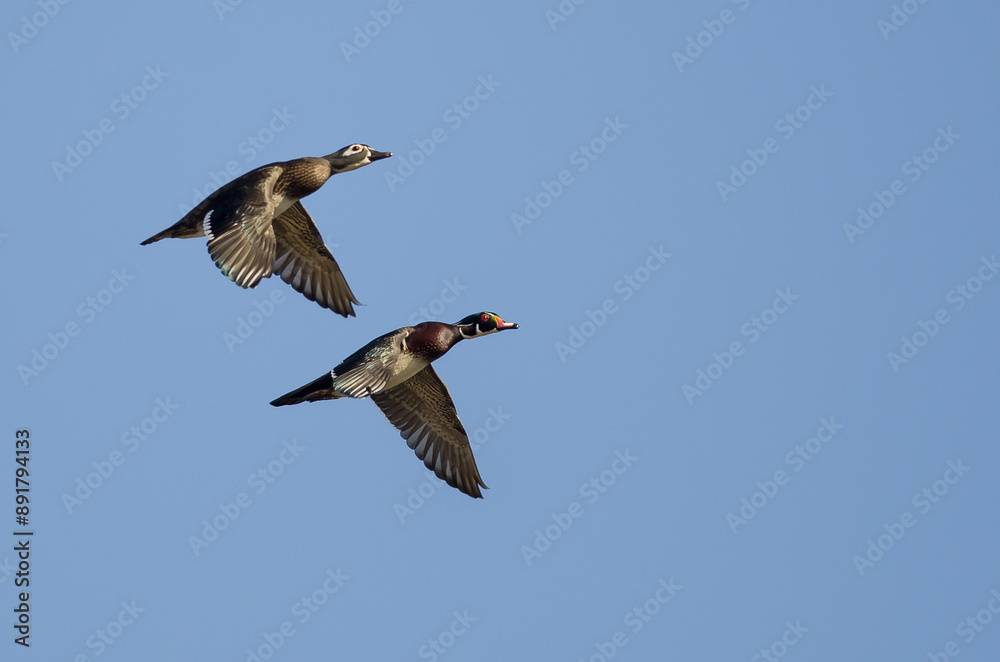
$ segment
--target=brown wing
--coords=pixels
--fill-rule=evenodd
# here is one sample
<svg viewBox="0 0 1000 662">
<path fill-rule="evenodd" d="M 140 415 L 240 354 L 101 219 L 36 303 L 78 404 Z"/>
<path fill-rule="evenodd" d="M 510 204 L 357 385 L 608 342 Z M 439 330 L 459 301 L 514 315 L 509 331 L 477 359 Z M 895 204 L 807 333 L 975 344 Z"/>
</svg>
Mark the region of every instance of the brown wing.
<svg viewBox="0 0 1000 662">
<path fill-rule="evenodd" d="M 203 228 L 209 239 L 207 247 L 212 258 L 223 274 L 242 287 L 256 287 L 260 280 L 271 275 L 275 257 L 276 245 L 275 233 L 272 228 L 272 219 L 274 211 L 273 186 L 281 171 L 276 167 L 262 167 L 247 174 L 231 183 L 230 187 L 212 197 L 213 203 L 204 216 Z"/>
<path fill-rule="evenodd" d="M 450 485 L 475 498 L 482 498 L 480 487 L 486 488 L 477 468 L 467 434 L 457 415 L 455 407 L 447 388 L 429 364 L 409 380 L 379 393 L 372 393 L 371 398 L 427 467 Z"/>
<path fill-rule="evenodd" d="M 411 331 L 413 327 L 405 327 L 376 338 L 352 354 L 333 369 L 312 382 L 282 396 L 270 403 L 275 406 L 295 404 L 307 401 L 314 401 L 346 397 L 365 398 L 371 394 L 382 390 L 394 375 L 401 350 L 402 339 Z"/>
<path fill-rule="evenodd" d="M 300 202 L 296 202 L 272 222 L 277 241 L 276 259 L 273 268 L 285 282 L 311 300 L 346 317 L 355 315 L 352 303 L 358 303 L 333 255 L 325 245 L 316 225 Z"/>
</svg>

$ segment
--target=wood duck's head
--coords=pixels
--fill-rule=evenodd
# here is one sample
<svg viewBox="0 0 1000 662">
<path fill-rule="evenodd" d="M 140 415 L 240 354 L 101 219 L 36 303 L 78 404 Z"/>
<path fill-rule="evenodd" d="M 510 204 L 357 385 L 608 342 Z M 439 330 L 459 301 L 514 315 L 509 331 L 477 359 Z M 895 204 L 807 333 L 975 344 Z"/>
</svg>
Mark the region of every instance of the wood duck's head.
<svg viewBox="0 0 1000 662">
<path fill-rule="evenodd" d="M 376 151 L 364 144 L 352 144 L 324 157 L 330 163 L 332 174 L 347 172 L 369 164 L 375 161 L 393 156 L 391 152 L 382 152 Z"/>
<path fill-rule="evenodd" d="M 509 329 L 515 329 L 519 328 L 519 324 L 506 322 L 496 314 L 491 312 L 482 312 L 465 317 L 454 325 L 459 328 L 462 338 L 466 339 L 478 337 Z"/>
</svg>

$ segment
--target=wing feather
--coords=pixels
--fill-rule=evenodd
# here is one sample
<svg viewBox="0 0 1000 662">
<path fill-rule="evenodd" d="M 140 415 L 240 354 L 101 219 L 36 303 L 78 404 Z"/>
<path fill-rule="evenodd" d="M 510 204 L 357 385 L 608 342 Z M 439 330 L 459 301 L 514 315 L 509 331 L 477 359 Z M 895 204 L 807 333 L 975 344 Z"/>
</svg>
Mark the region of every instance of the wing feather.
<svg viewBox="0 0 1000 662">
<path fill-rule="evenodd" d="M 276 167 L 263 167 L 249 173 L 232 183 L 237 186 L 226 189 L 227 195 L 216 196 L 212 206 L 206 210 L 203 223 L 205 233 L 209 238 L 207 248 L 212 258 L 223 274 L 242 287 L 248 288 L 256 287 L 260 280 L 271 275 L 276 251 L 276 239 L 272 224 L 274 209 L 273 187 L 281 171 Z"/>
<path fill-rule="evenodd" d="M 333 385 L 336 390 L 347 397 L 364 398 L 384 390 L 395 373 L 396 365 L 400 356 L 403 339 L 412 328 L 405 327 L 376 338 L 352 354 L 333 369 Z"/>
<path fill-rule="evenodd" d="M 480 487 L 487 488 L 478 471 L 467 434 L 458 416 L 452 399 L 446 387 L 431 366 L 427 366 L 410 379 L 393 387 L 371 395 L 372 399 L 426 466 L 450 485 L 475 498 L 482 498 Z"/>
<path fill-rule="evenodd" d="M 299 200 L 273 221 L 277 244 L 278 259 L 274 262 L 274 270 L 286 282 L 309 299 L 345 317 L 356 315 L 352 304 L 359 304 L 332 254 L 326 246 L 316 225 Z"/>
</svg>

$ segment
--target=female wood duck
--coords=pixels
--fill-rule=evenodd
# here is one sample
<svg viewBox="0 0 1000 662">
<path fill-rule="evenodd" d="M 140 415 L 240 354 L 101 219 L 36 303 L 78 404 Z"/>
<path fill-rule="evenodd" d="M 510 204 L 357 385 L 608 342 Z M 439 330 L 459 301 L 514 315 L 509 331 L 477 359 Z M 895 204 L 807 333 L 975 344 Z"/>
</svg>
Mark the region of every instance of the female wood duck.
<svg viewBox="0 0 1000 662">
<path fill-rule="evenodd" d="M 299 200 L 318 190 L 331 176 L 359 168 L 377 160 L 389 157 L 392 153 L 374 151 L 368 145 L 354 144 L 321 158 L 308 157 L 261 166 L 229 182 L 210 195 L 173 226 L 143 241 L 142 246 L 166 238 L 185 238 L 208 237 L 208 252 L 224 275 L 243 288 L 252 288 L 275 272 L 287 283 L 310 300 L 345 317 L 355 315 L 352 303 L 358 303 L 332 254 L 326 246 L 314 222 Z"/>
<path fill-rule="evenodd" d="M 486 488 L 479 473 L 468 438 L 447 388 L 430 365 L 460 341 L 520 327 L 515 323 L 507 323 L 494 313 L 482 312 L 464 318 L 455 324 L 428 322 L 401 328 L 376 338 L 348 357 L 330 372 L 270 403 L 275 406 L 346 397 L 357 398 L 370 397 L 428 468 L 450 485 L 475 498 L 482 498 L 480 487 Z"/>
</svg>

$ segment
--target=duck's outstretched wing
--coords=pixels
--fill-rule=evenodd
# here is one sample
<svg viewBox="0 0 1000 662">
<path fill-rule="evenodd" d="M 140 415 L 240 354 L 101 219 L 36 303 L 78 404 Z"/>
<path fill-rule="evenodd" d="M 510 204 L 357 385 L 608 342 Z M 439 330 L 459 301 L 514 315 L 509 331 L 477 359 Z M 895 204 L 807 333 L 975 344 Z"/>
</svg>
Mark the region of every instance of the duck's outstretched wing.
<svg viewBox="0 0 1000 662">
<path fill-rule="evenodd" d="M 273 270 L 286 282 L 308 299 L 345 317 L 356 315 L 352 304 L 359 304 L 334 257 L 325 244 L 316 225 L 301 203 L 297 201 L 272 222 L 277 242 L 277 250 Z"/>
<path fill-rule="evenodd" d="M 209 238 L 207 246 L 210 255 L 223 274 L 238 285 L 245 288 L 256 287 L 260 280 L 270 276 L 275 259 L 276 239 L 272 224 L 274 210 L 273 187 L 281 172 L 280 168 L 271 166 L 260 168 L 244 175 L 214 196 L 211 205 L 206 211 L 202 222 L 205 235 Z"/>
<path fill-rule="evenodd" d="M 270 402 L 274 406 L 297 404 L 302 402 L 341 398 L 342 397 L 365 398 L 384 389 L 395 373 L 397 363 L 402 351 L 402 341 L 412 327 L 405 327 L 376 338 L 349 356 L 331 371 L 311 382 Z"/>
<path fill-rule="evenodd" d="M 450 485 L 475 498 L 482 498 L 480 487 L 486 488 L 477 468 L 467 433 L 458 417 L 455 406 L 447 388 L 429 364 L 413 377 L 399 385 L 371 395 L 372 399 L 428 468 Z"/>
</svg>

